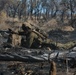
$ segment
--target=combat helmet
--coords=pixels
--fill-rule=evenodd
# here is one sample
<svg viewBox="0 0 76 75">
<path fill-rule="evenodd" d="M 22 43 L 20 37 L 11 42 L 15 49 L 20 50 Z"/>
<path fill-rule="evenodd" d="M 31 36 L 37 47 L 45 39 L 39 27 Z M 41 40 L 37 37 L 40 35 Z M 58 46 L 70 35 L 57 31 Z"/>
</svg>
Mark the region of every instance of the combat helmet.
<svg viewBox="0 0 76 75">
<path fill-rule="evenodd" d="M 21 25 L 23 25 L 31 29 L 32 29 L 32 27 L 30 23 L 26 22 L 25 22 Z"/>
</svg>

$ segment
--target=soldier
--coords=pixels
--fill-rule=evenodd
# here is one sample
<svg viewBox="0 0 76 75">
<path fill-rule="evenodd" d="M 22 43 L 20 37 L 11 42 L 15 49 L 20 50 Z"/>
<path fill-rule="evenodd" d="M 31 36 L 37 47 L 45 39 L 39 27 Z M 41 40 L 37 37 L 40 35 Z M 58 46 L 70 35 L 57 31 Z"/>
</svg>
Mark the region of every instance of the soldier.
<svg viewBox="0 0 76 75">
<path fill-rule="evenodd" d="M 26 36 L 26 40 L 25 47 L 30 48 L 39 48 L 40 45 L 42 41 L 42 38 L 38 36 L 35 32 L 32 31 L 30 27 L 29 27 L 24 24 L 22 24 L 22 28 L 23 32 L 19 32 L 19 35 L 25 35 Z"/>
<path fill-rule="evenodd" d="M 8 29 L 8 32 L 9 36 L 8 34 L 7 44 L 8 42 L 10 46 L 11 45 L 13 47 L 20 46 L 21 42 L 21 36 L 15 33 L 18 33 L 18 29 L 15 30 L 15 32 L 10 29 Z"/>
<path fill-rule="evenodd" d="M 23 45 L 28 48 L 41 48 L 46 47 L 44 48 L 49 47 L 53 49 L 56 49 L 57 47 L 53 44 L 49 43 L 51 42 L 50 39 L 48 39 L 43 35 L 37 31 L 36 30 L 32 30 L 31 27 L 28 26 L 24 24 L 22 24 L 22 27 L 21 27 L 23 31 L 18 33 L 19 35 L 23 35 L 26 36 L 26 42 L 25 39 L 22 39 L 22 45 Z M 25 42 L 24 43 L 24 41 L 25 41 Z"/>
<path fill-rule="evenodd" d="M 21 26 L 22 31 L 18 31 L 16 32 L 15 30 L 15 32 L 10 29 L 9 28 L 10 35 L 8 41 L 9 42 L 10 40 L 11 45 L 14 47 L 21 44 L 23 46 L 27 48 L 47 48 L 45 49 L 50 48 L 52 48 L 49 50 L 53 49 L 56 49 L 57 47 L 53 44 L 49 43 L 51 42 L 50 39 L 48 39 L 43 35 L 37 31 L 36 30 L 32 30 L 31 27 L 24 24 L 22 24 L 22 28 Z M 21 34 L 23 36 L 24 34 L 25 38 L 21 38 L 20 36 Z M 21 41 L 21 39 L 22 39 L 22 40 Z"/>
<path fill-rule="evenodd" d="M 17 47 L 21 45 L 21 36 L 17 34 L 13 33 L 12 36 L 12 46 L 14 47 L 18 46 Z M 15 32 L 18 32 L 19 29 L 16 29 Z"/>
</svg>

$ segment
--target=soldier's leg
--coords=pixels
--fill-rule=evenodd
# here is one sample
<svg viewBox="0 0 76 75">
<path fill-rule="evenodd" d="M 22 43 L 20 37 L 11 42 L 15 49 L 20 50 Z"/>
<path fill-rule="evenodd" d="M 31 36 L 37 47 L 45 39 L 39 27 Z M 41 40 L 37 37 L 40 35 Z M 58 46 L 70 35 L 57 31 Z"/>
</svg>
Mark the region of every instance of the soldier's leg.
<svg viewBox="0 0 76 75">
<path fill-rule="evenodd" d="M 31 32 L 27 38 L 26 43 L 27 48 L 31 48 L 35 40 L 36 37 L 37 39 L 37 35 L 35 33 Z"/>
</svg>

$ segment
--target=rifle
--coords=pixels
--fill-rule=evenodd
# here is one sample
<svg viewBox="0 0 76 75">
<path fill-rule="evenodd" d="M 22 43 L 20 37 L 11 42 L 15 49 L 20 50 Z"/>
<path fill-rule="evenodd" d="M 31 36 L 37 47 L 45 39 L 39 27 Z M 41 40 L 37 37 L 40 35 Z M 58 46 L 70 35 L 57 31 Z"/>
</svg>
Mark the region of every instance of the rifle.
<svg viewBox="0 0 76 75">
<path fill-rule="evenodd" d="M 43 39 L 45 39 L 47 38 L 37 31 L 33 30 L 31 30 Z"/>
<path fill-rule="evenodd" d="M 37 30 L 34 31 L 37 34 L 43 38 L 48 38 L 48 35 L 46 35 L 45 33 L 42 33 L 43 30 L 39 29 L 37 26 L 33 25 L 32 23 L 31 26 L 34 26 Z M 40 30 L 40 31 L 39 30 Z M 40 31 L 41 31 L 41 32 Z"/>
<path fill-rule="evenodd" d="M 11 29 L 7 29 L 9 30 L 0 30 L 1 35 L 5 36 L 5 33 L 10 34 L 15 34 L 15 32 Z"/>
<path fill-rule="evenodd" d="M 4 32 L 8 33 L 8 31 L 6 30 L 0 30 L 0 33 L 6 33 Z"/>
</svg>

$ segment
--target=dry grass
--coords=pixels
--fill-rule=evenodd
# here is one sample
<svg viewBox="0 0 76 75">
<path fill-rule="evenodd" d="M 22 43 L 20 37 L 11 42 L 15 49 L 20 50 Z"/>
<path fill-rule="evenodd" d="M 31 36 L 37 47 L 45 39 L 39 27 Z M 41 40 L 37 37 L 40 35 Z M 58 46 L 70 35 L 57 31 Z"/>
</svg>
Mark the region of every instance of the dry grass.
<svg viewBox="0 0 76 75">
<path fill-rule="evenodd" d="M 57 43 L 57 45 L 59 48 L 68 49 L 72 47 L 76 44 L 74 41 L 72 41 L 68 42 L 63 44 L 64 43 Z"/>
<path fill-rule="evenodd" d="M 42 26 L 48 26 L 53 27 L 57 26 L 57 22 L 56 19 L 51 19 L 51 20 L 47 22 Z"/>
<path fill-rule="evenodd" d="M 46 29 L 48 33 L 50 30 L 58 28 L 58 24 L 56 19 L 51 19 L 51 20 L 47 22 L 43 25 L 42 25 L 41 29 L 46 31 Z"/>
<path fill-rule="evenodd" d="M 34 28 L 38 28 L 46 32 L 49 32 L 50 30 L 54 30 L 58 28 L 61 28 L 60 25 L 59 25 L 57 20 L 56 19 L 52 19 L 47 22 L 45 22 L 45 23 L 40 25 L 39 21 L 37 20 L 28 18 L 28 20 L 24 22 L 23 22 L 17 18 L 13 18 L 7 17 L 8 16 L 4 13 L 6 12 L 2 12 L 1 14 L 0 12 L 0 29 L 3 29 L 14 28 L 18 26 L 20 26 L 21 28 L 22 24 L 23 23 L 24 23 L 30 27 L 34 29 Z M 70 26 L 64 26 L 63 24 L 62 29 L 64 31 L 75 31 L 73 30 L 75 29 Z"/>
<path fill-rule="evenodd" d="M 6 29 L 10 28 L 10 26 L 5 24 L 6 23 L 1 23 L 0 26 L 0 30 L 8 30 Z"/>
<path fill-rule="evenodd" d="M 71 26 L 63 26 L 62 29 L 64 31 L 74 31 L 74 28 Z"/>
<path fill-rule="evenodd" d="M 5 19 L 6 21 L 7 16 L 5 12 L 3 11 L 1 11 L 0 14 L 0 23 L 4 23 Z"/>
<path fill-rule="evenodd" d="M 17 74 L 15 75 L 19 75 L 20 74 L 20 70 L 24 72 L 26 74 L 28 72 L 32 72 L 35 74 L 29 74 L 32 75 L 49 75 L 49 68 L 50 64 L 46 62 L 44 62 L 44 65 L 42 70 L 39 65 L 41 64 L 41 62 L 39 63 L 29 63 L 23 62 L 11 61 L 7 62 L 9 61 L 3 61 L 5 62 L 0 62 L 1 67 L 0 68 L 1 72 L 5 72 L 3 74 L 5 75 L 5 73 L 8 75 L 12 75 L 12 72 L 15 72 L 17 69 Z M 66 75 L 67 74 L 66 71 L 66 67 L 65 66 L 67 65 L 63 65 L 63 67 L 61 67 L 57 66 L 57 75 Z M 76 69 L 76 68 L 69 68 L 69 70 L 68 75 L 73 75 Z M 12 68 L 14 68 L 16 69 L 12 71 Z M 57 65 L 58 65 L 58 64 L 57 63 Z M 17 65 L 18 65 L 18 66 L 17 67 Z M 2 71 L 3 70 L 5 71 Z M 23 75 L 24 75 L 24 74 L 23 73 Z"/>
</svg>

